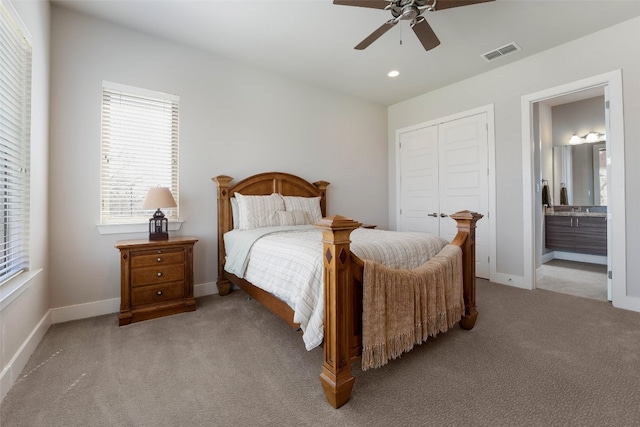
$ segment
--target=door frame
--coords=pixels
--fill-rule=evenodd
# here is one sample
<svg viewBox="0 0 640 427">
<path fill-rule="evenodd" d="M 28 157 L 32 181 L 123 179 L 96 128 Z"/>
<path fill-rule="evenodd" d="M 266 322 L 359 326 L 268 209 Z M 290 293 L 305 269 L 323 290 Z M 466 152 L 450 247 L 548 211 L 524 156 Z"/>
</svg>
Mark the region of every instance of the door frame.
<svg viewBox="0 0 640 427">
<path fill-rule="evenodd" d="M 414 131 L 418 129 L 460 119 L 471 116 L 485 113 L 487 120 L 487 145 L 488 167 L 488 210 L 486 218 L 482 218 L 481 221 L 487 221 L 489 228 L 488 233 L 489 239 L 488 243 L 489 247 L 489 280 L 493 281 L 497 281 L 498 274 L 496 270 L 497 251 L 496 246 L 496 229 L 495 216 L 496 209 L 495 152 L 495 131 L 494 104 L 488 104 L 483 106 L 406 127 L 397 129 L 395 133 L 396 185 L 396 220 L 395 229 L 399 230 L 401 218 L 399 212 L 401 204 L 400 184 L 400 135 L 407 132 Z"/>
<path fill-rule="evenodd" d="M 607 140 L 609 144 L 608 161 L 610 165 L 610 173 L 608 185 L 611 201 L 607 215 L 608 230 L 612 244 L 611 264 L 609 268 L 612 272 L 612 304 L 617 307 L 640 311 L 640 299 L 628 297 L 626 293 L 626 247 L 625 196 L 624 129 L 622 75 L 621 69 L 569 83 L 522 96 L 521 101 L 522 125 L 523 210 L 524 244 L 524 288 L 535 289 L 535 255 L 537 249 L 535 245 L 535 230 L 534 199 L 537 194 L 535 190 L 534 171 L 533 103 L 538 102 L 590 88 L 603 86 L 608 94 L 610 120 L 607 132 Z"/>
</svg>

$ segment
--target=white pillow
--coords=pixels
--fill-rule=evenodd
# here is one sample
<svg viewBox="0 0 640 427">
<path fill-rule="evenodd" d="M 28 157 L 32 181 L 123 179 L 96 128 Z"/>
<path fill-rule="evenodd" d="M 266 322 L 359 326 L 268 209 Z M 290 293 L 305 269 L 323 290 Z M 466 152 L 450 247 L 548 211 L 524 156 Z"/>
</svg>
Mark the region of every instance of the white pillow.
<svg viewBox="0 0 640 427">
<path fill-rule="evenodd" d="M 285 209 L 284 202 L 281 195 L 274 193 L 268 196 L 246 196 L 236 192 L 235 195 L 238 203 L 239 219 L 239 229 L 244 230 L 279 225 L 276 211 L 281 211 Z"/>
<path fill-rule="evenodd" d="M 320 197 L 307 197 L 287 196 L 283 196 L 286 211 L 304 211 L 307 215 L 309 223 L 314 224 L 322 219 L 322 214 L 320 206 Z"/>
<path fill-rule="evenodd" d="M 238 230 L 239 226 L 239 211 L 237 199 L 233 196 L 230 200 L 231 203 L 232 213 L 233 228 Z"/>
<path fill-rule="evenodd" d="M 302 211 L 277 211 L 276 214 L 278 219 L 279 225 L 283 226 L 300 225 L 305 225 L 309 224 L 306 212 Z"/>
</svg>

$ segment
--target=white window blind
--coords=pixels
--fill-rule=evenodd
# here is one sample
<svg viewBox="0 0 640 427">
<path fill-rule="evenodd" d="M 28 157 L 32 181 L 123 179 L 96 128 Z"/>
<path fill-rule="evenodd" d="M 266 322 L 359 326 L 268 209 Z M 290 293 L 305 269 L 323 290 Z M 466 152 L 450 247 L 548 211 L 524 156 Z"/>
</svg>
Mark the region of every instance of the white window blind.
<svg viewBox="0 0 640 427">
<path fill-rule="evenodd" d="M 119 224 L 147 222 L 154 211 L 143 210 L 142 205 L 149 188 L 157 186 L 168 187 L 171 191 L 178 207 L 172 208 L 161 207 L 164 214 L 170 220 L 178 219 L 179 199 L 178 187 L 179 109 L 179 98 L 176 96 L 110 82 L 103 82 L 102 100 L 101 191 L 101 224 Z"/>
<path fill-rule="evenodd" d="M 30 189 L 29 174 L 31 75 L 31 48 L 30 43 L 4 2 L 0 2 L 0 207 L 2 214 L 0 229 L 0 283 L 29 268 L 29 219 Z"/>
</svg>

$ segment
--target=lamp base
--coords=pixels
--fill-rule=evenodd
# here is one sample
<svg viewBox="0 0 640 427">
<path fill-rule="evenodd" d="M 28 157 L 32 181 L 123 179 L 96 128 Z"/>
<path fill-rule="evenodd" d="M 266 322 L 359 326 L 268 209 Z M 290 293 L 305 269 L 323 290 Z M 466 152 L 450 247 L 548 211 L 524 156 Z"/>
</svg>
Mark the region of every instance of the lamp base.
<svg viewBox="0 0 640 427">
<path fill-rule="evenodd" d="M 152 241 L 165 241 L 169 239 L 169 237 L 168 233 L 164 233 L 160 232 L 161 233 L 149 233 L 149 240 Z"/>
</svg>

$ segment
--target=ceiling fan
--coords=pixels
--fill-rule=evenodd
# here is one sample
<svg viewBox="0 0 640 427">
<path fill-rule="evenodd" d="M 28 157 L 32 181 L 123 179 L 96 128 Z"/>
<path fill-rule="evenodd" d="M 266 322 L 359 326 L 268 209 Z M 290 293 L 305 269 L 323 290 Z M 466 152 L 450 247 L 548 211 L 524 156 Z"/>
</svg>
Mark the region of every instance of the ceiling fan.
<svg viewBox="0 0 640 427">
<path fill-rule="evenodd" d="M 441 43 L 429 24 L 427 22 L 423 15 L 425 11 L 433 12 L 439 10 L 487 2 L 495 0 L 334 0 L 333 3 L 339 5 L 355 6 L 387 10 L 391 11 L 393 18 L 389 20 L 358 44 L 354 49 L 361 50 L 366 48 L 390 29 L 396 25 L 400 20 L 410 20 L 411 27 L 426 51 L 431 50 Z"/>
</svg>

